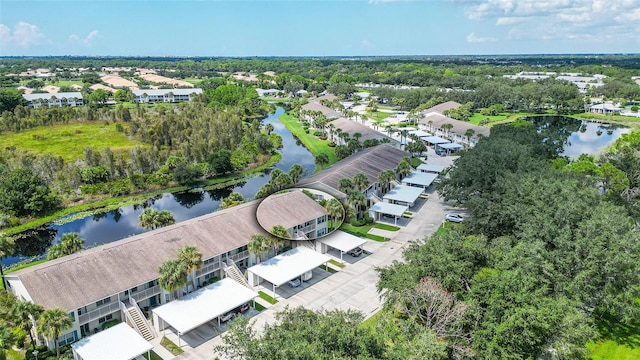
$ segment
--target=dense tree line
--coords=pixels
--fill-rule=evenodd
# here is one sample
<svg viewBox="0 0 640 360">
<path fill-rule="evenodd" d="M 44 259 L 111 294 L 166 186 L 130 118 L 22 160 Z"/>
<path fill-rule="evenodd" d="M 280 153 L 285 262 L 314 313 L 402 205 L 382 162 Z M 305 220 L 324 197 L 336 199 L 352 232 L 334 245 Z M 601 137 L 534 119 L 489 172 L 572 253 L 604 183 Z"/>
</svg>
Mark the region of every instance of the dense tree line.
<svg viewBox="0 0 640 360">
<path fill-rule="evenodd" d="M 496 359 L 583 358 L 588 352 L 584 344 L 599 337 L 596 322 L 604 317 L 629 325 L 638 315 L 640 247 L 634 219 L 605 192 L 599 191 L 599 186 L 607 181 L 606 176 L 592 175 L 556 165 L 568 162 L 564 158 L 557 162 L 559 151 L 558 142 L 545 142 L 546 135 L 538 132 L 537 125 L 524 121 L 510 125 L 493 127 L 491 137 L 481 138 L 477 145 L 458 160 L 440 190 L 445 199 L 464 204 L 470 214 L 464 225 L 414 243 L 403 253 L 404 263 L 397 262 L 380 270 L 379 290 L 384 290 L 385 304 L 403 319 L 415 321 L 434 332 L 442 331 L 449 357 L 492 358 Z M 428 310 L 442 306 L 443 311 L 428 317 Z"/>
</svg>

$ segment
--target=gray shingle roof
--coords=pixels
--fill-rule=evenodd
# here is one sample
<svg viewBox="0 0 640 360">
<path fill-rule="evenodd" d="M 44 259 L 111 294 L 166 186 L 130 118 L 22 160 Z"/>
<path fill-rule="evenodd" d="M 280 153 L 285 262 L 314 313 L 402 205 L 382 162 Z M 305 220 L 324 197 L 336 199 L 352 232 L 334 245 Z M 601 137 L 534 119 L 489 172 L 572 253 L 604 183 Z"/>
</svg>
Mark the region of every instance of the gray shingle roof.
<svg viewBox="0 0 640 360">
<path fill-rule="evenodd" d="M 317 218 L 326 214 L 326 210 L 322 206 L 299 190 L 294 190 L 289 192 L 281 194 L 275 194 L 268 197 L 261 202 L 256 213 L 258 222 L 267 230 L 276 225 L 281 225 L 288 229 L 294 226 Z"/>
<path fill-rule="evenodd" d="M 329 123 L 334 125 L 336 129 L 340 129 L 344 132 L 348 133 L 350 137 L 353 137 L 353 134 L 357 132 L 361 134 L 360 142 L 371 139 L 378 139 L 387 138 L 393 140 L 385 135 L 359 122 L 341 117 Z"/>
<path fill-rule="evenodd" d="M 248 244 L 251 236 L 259 233 L 266 234 L 256 220 L 255 214 L 258 202 L 254 201 L 233 208 L 214 212 L 203 216 L 87 250 L 15 272 L 11 275 L 19 278 L 34 301 L 48 309 L 57 307 L 68 310 L 75 309 L 141 284 L 157 279 L 159 266 L 166 260 L 175 259 L 180 248 L 189 245 L 195 246 L 203 255 L 204 260 Z"/>
<path fill-rule="evenodd" d="M 410 156 L 410 154 L 394 147 L 389 144 L 384 144 L 365 149 L 353 155 L 334 164 L 328 168 L 316 174 L 301 181 L 297 186 L 302 186 L 320 182 L 337 190 L 339 180 L 343 178 L 348 178 L 352 179 L 354 175 L 361 172 L 365 174 L 369 180 L 369 184 L 376 182 L 379 174 L 383 171 L 389 169 L 395 169 L 402 158 Z"/>
<path fill-rule="evenodd" d="M 434 106 L 428 109 L 424 110 L 424 113 L 436 112 L 442 114 L 445 110 L 449 110 L 455 108 L 457 108 L 461 106 L 461 104 L 454 101 L 448 101 Z"/>
<path fill-rule="evenodd" d="M 432 114 L 418 121 L 426 126 L 431 120 L 431 126 L 438 128 L 442 128 L 442 125 L 448 123 L 452 125 L 453 127 L 451 131 L 462 136 L 464 136 L 467 129 L 473 129 L 475 133 L 474 134 L 474 138 L 481 134 L 485 136 L 489 136 L 490 132 L 489 128 L 472 124 L 467 122 L 451 118 L 443 115 L 437 114 Z"/>
</svg>

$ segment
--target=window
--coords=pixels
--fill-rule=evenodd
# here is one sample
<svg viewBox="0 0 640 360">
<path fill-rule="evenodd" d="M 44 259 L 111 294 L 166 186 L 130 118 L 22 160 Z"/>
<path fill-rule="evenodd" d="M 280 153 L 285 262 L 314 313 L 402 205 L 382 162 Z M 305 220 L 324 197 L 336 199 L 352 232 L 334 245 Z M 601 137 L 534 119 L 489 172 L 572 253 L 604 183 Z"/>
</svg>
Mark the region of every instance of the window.
<svg viewBox="0 0 640 360">
<path fill-rule="evenodd" d="M 103 305 L 111 302 L 111 297 L 107 297 L 107 298 L 100 300 L 97 303 L 96 301 L 96 306 L 99 307 Z"/>
<path fill-rule="evenodd" d="M 107 321 L 112 319 L 113 317 L 112 313 L 98 319 L 98 322 L 101 324 Z"/>
</svg>

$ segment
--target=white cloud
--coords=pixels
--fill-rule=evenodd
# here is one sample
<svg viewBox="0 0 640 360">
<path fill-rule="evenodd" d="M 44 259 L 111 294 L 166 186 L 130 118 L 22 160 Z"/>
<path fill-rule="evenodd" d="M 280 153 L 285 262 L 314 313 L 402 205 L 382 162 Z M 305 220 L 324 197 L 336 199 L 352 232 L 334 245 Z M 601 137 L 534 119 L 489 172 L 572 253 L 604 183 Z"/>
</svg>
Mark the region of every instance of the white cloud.
<svg viewBox="0 0 640 360">
<path fill-rule="evenodd" d="M 366 39 L 364 39 L 361 44 L 363 48 L 368 48 L 372 47 L 372 44 Z"/>
<path fill-rule="evenodd" d="M 640 31 L 640 0 L 618 0 L 614 1 L 596 0 L 470 0 L 463 2 L 459 0 L 450 0 L 465 7 L 466 16 L 472 20 L 492 21 L 498 26 L 504 28 L 509 37 L 513 39 L 565 39 L 588 38 L 594 41 L 615 38 L 626 40 L 637 41 L 637 35 Z"/>
<path fill-rule="evenodd" d="M 476 36 L 474 32 L 473 32 L 466 36 L 466 38 L 467 42 L 472 43 L 494 42 L 498 40 L 496 38 L 488 37 L 480 37 Z"/>
<path fill-rule="evenodd" d="M 86 37 L 82 38 L 75 34 L 73 34 L 69 36 L 69 40 L 88 46 L 91 46 L 93 41 L 99 34 L 98 30 L 92 30 Z"/>
<path fill-rule="evenodd" d="M 13 31 L 7 26 L 4 24 L 0 24 L 0 43 L 2 48 L 11 49 L 27 49 L 34 45 L 38 44 L 44 36 L 36 25 L 34 25 L 21 21 L 14 26 Z"/>
</svg>

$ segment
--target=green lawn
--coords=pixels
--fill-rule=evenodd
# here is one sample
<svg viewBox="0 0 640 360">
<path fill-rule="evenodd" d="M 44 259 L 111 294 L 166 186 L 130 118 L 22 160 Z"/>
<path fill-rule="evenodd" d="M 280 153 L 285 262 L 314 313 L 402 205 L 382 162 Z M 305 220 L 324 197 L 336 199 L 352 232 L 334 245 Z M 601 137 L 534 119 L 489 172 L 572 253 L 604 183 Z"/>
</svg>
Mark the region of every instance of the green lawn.
<svg viewBox="0 0 640 360">
<path fill-rule="evenodd" d="M 640 118 L 636 117 L 630 117 L 618 115 L 608 115 L 589 113 L 582 113 L 578 114 L 571 115 L 571 116 L 578 119 L 595 120 L 605 122 L 625 123 L 630 124 L 636 124 L 640 122 Z"/>
<path fill-rule="evenodd" d="M 382 242 L 388 241 L 390 239 L 380 236 L 367 233 L 370 229 L 376 226 L 376 224 L 372 224 L 361 226 L 354 226 L 345 222 L 339 229 L 343 231 L 353 235 L 370 239 L 375 241 Z"/>
<path fill-rule="evenodd" d="M 164 347 L 175 356 L 182 354 L 185 351 L 179 347 L 169 339 L 167 337 L 163 337 L 160 344 Z"/>
<path fill-rule="evenodd" d="M 276 304 L 278 301 L 269 295 L 262 291 L 259 291 L 258 293 L 260 298 L 261 298 L 271 304 Z"/>
<path fill-rule="evenodd" d="M 640 359 L 640 321 L 636 321 L 634 324 L 627 326 L 621 324 L 612 319 L 604 317 L 596 321 L 597 326 L 602 338 L 595 342 L 588 343 L 587 347 L 592 351 L 591 358 L 595 360 L 609 360 L 607 359 L 625 360 Z"/>
<path fill-rule="evenodd" d="M 25 149 L 40 154 L 48 152 L 55 156 L 61 156 L 67 161 L 72 161 L 84 157 L 84 147 L 90 146 L 99 149 L 108 147 L 115 152 L 125 151 L 142 144 L 134 140 L 130 140 L 124 132 L 117 132 L 115 123 L 110 123 L 106 126 L 104 122 L 85 122 L 70 124 L 38 127 L 16 133 L 7 132 L 0 135 L 0 141 L 4 147 L 14 146 L 21 149 Z M 122 123 L 125 128 L 126 123 Z"/>
<path fill-rule="evenodd" d="M 495 122 L 502 121 L 507 119 L 507 115 L 503 114 L 496 116 L 488 116 L 482 115 L 479 113 L 474 113 L 472 117 L 469 120 L 469 122 L 475 125 L 479 125 L 480 121 L 481 121 L 488 118 L 490 123 Z"/>
<path fill-rule="evenodd" d="M 345 264 L 341 263 L 338 261 L 334 259 L 330 259 L 332 260 L 329 260 L 329 264 L 330 263 L 335 266 L 340 268 L 344 268 L 345 266 Z"/>
<path fill-rule="evenodd" d="M 381 223 L 374 223 L 373 227 L 379 229 L 390 231 L 397 231 L 401 228 L 400 227 L 392 225 Z"/>
<path fill-rule="evenodd" d="M 311 133 L 307 134 L 299 121 L 289 113 L 285 113 L 279 117 L 280 121 L 297 137 L 314 156 L 316 156 L 321 153 L 327 154 L 329 158 L 329 165 L 339 161 L 335 154 L 334 148 L 330 147 L 328 140 L 322 140 L 318 138 Z M 321 170 L 317 166 L 316 171 Z"/>
<path fill-rule="evenodd" d="M 374 120 L 375 121 L 381 121 L 385 119 L 394 114 L 395 113 L 387 112 L 382 112 L 379 111 L 375 112 L 366 112 L 366 116 L 369 118 Z"/>
</svg>

